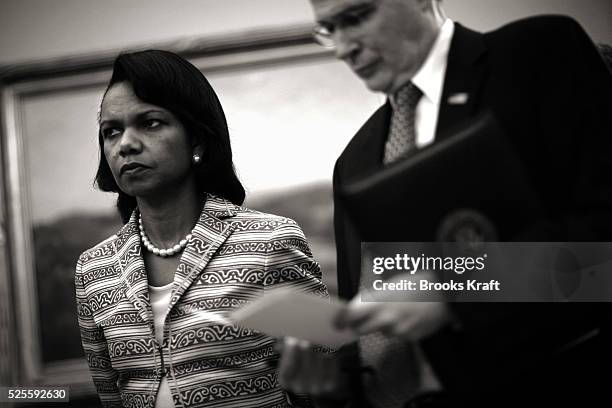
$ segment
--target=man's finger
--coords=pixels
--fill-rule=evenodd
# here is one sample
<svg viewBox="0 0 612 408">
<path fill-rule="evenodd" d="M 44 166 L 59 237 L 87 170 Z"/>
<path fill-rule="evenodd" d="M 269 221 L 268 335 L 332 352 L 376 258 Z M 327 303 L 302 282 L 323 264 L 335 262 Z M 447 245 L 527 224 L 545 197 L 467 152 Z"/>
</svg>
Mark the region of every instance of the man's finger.
<svg viewBox="0 0 612 408">
<path fill-rule="evenodd" d="M 331 355 L 329 356 L 323 356 L 320 361 L 321 365 L 321 372 L 322 374 L 320 386 L 318 390 L 318 395 L 323 396 L 328 395 L 334 391 L 338 389 L 339 365 L 338 361 L 336 356 Z"/>
<path fill-rule="evenodd" d="M 310 393 L 312 387 L 313 381 L 316 381 L 316 375 L 314 362 L 317 357 L 314 353 L 309 342 L 302 340 L 298 340 L 297 346 L 300 356 L 300 372 L 293 382 L 292 387 L 296 393 Z"/>
<path fill-rule="evenodd" d="M 342 327 L 346 327 L 353 328 L 362 324 L 367 320 L 372 318 L 372 316 L 376 314 L 380 308 L 380 305 L 375 302 L 361 302 L 360 295 L 359 293 L 347 306 L 342 316 Z"/>
<path fill-rule="evenodd" d="M 374 316 L 370 319 L 365 321 L 361 324 L 353 328 L 358 334 L 362 335 L 371 333 L 379 331 L 384 332 L 392 331 L 395 324 L 397 324 L 397 319 L 394 318 L 382 313 L 381 313 Z"/>
<path fill-rule="evenodd" d="M 416 320 L 415 318 L 407 318 L 390 328 L 389 332 L 385 334 L 407 340 L 411 339 L 411 341 L 416 334 L 414 332 Z"/>
<path fill-rule="evenodd" d="M 290 337 L 286 337 L 284 340 L 279 366 L 279 382 L 284 388 L 288 388 L 294 378 L 301 371 L 301 357 L 297 339 Z"/>
</svg>

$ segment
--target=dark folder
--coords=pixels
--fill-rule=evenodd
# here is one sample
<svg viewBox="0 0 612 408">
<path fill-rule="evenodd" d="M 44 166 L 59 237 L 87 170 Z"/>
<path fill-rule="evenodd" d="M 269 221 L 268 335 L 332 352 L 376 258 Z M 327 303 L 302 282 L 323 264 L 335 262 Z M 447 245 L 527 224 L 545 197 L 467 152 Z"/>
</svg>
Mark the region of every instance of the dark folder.
<svg viewBox="0 0 612 408">
<path fill-rule="evenodd" d="M 476 118 L 466 126 L 437 142 L 418 151 L 408 158 L 381 169 L 374 173 L 347 183 L 339 190 L 339 198 L 360 235 L 360 241 L 382 242 L 387 241 L 425 242 L 461 240 L 463 234 L 484 241 L 501 241 L 510 240 L 538 218 L 541 211 L 541 202 L 531 184 L 526 170 L 492 113 L 486 113 Z"/>
</svg>

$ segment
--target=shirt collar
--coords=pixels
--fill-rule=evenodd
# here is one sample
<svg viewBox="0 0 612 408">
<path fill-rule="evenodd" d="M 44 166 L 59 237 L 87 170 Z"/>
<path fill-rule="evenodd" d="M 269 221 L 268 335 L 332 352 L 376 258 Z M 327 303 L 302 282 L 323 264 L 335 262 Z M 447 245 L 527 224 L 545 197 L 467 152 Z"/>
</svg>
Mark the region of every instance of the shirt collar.
<svg viewBox="0 0 612 408">
<path fill-rule="evenodd" d="M 411 80 L 422 92 L 424 97 L 428 98 L 432 102 L 438 105 L 441 98 L 442 91 L 447 64 L 447 59 L 454 30 L 454 23 L 451 19 L 447 18 L 442 25 L 435 41 L 426 59 L 421 67 Z"/>
</svg>

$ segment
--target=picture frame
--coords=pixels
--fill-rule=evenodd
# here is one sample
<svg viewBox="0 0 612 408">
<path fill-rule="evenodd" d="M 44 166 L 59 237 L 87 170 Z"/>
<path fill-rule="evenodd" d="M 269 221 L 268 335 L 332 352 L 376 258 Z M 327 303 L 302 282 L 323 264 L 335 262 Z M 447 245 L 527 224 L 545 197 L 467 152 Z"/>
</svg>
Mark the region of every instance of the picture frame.
<svg viewBox="0 0 612 408">
<path fill-rule="evenodd" d="M 77 105 L 83 95 L 91 101 L 93 94 L 100 94 L 109 78 L 117 51 L 0 67 L 2 90 L 2 193 L 2 229 L 0 237 L 0 318 L 1 353 L 9 358 L 1 362 L 2 383 L 26 385 L 69 385 L 72 398 L 95 393 L 87 365 L 82 355 L 76 322 L 76 309 L 65 308 L 74 302 L 72 275 L 64 259 L 60 260 L 69 239 L 72 243 L 70 258 L 74 258 L 91 243 L 82 237 L 62 238 L 56 227 L 40 226 L 35 221 L 41 217 L 39 185 L 44 177 L 52 178 L 79 171 L 79 167 L 65 169 L 71 165 L 54 154 L 54 142 L 45 147 L 45 152 L 33 147 L 48 129 L 35 123 L 48 112 L 53 114 Z M 187 58 L 207 74 L 330 59 L 330 51 L 317 46 L 310 37 L 310 27 L 301 26 L 282 29 L 254 31 L 215 38 L 191 39 L 140 47 L 136 49 L 157 48 L 173 51 Z M 53 262 L 62 263 L 60 290 L 54 288 L 47 278 L 53 274 Z M 62 160 L 55 164 L 58 174 L 41 173 L 39 160 Z M 70 329 L 62 330 L 60 318 L 67 319 Z M 87 128 L 95 132 L 95 123 L 87 121 Z M 96 225 L 111 219 L 105 214 Z M 75 147 L 72 155 L 84 154 Z M 72 220 L 67 225 L 83 223 Z M 64 224 L 72 215 L 62 218 Z M 120 226 L 117 219 L 113 227 Z M 87 143 L 97 139 L 95 135 Z"/>
</svg>

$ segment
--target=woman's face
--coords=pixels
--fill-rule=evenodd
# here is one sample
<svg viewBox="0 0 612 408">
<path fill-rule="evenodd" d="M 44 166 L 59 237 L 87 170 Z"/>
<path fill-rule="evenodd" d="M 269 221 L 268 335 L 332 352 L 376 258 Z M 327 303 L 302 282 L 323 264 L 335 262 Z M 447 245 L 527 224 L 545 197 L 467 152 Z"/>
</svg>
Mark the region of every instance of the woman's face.
<svg viewBox="0 0 612 408">
<path fill-rule="evenodd" d="M 100 130 L 103 140 L 103 152 L 117 184 L 124 193 L 136 197 L 143 197 L 168 194 L 194 181 L 191 167 L 191 162 L 194 151 L 182 123 L 170 112 L 163 108 L 143 102 L 134 93 L 131 84 L 123 82 L 114 85 L 108 90 L 101 105 L 100 122 Z"/>
</svg>

